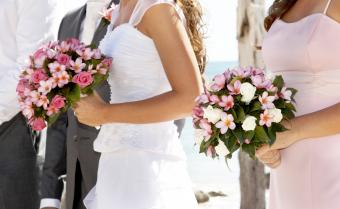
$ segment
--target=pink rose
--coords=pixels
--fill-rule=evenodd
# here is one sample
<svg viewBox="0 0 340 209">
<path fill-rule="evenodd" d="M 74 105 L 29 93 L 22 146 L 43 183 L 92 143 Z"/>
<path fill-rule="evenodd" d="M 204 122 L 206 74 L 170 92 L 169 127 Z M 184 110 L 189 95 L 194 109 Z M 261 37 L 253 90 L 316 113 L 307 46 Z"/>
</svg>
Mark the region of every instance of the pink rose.
<svg viewBox="0 0 340 209">
<path fill-rule="evenodd" d="M 34 59 L 34 63 L 36 67 L 42 67 L 44 63 L 47 56 L 45 49 L 41 48 L 35 52 L 33 56 Z"/>
<path fill-rule="evenodd" d="M 56 95 L 52 100 L 50 106 L 52 106 L 58 109 L 60 109 L 64 107 L 65 105 L 65 97 L 59 96 L 61 95 Z"/>
<path fill-rule="evenodd" d="M 34 118 L 36 119 L 32 119 L 30 125 L 31 123 L 31 125 L 33 129 L 33 130 L 38 131 L 39 131 L 43 130 L 46 126 L 46 124 L 43 118 Z"/>
<path fill-rule="evenodd" d="M 93 78 L 90 72 L 80 72 L 80 73 L 74 76 L 72 80 L 72 82 L 76 83 L 77 84 L 82 88 L 84 88 L 88 86 L 93 82 Z"/>
<path fill-rule="evenodd" d="M 101 63 L 108 67 L 109 68 L 111 68 L 112 64 L 112 58 L 105 58 Z"/>
<path fill-rule="evenodd" d="M 24 97 L 25 96 L 24 92 L 25 94 L 25 89 L 29 87 L 29 81 L 26 79 L 21 79 L 21 81 L 20 79 L 16 89 L 17 92 L 20 97 Z"/>
<path fill-rule="evenodd" d="M 46 57 L 46 52 L 44 48 L 41 48 L 37 50 L 33 55 L 34 60 L 35 59 L 38 59 L 42 57 Z"/>
<path fill-rule="evenodd" d="M 62 65 L 68 66 L 71 58 L 67 55 L 65 54 L 58 54 L 56 58 L 58 63 L 60 63 Z"/>
<path fill-rule="evenodd" d="M 48 79 L 48 77 L 46 73 L 45 74 L 44 70 L 40 69 L 36 70 L 35 70 L 32 75 L 31 78 L 32 81 L 34 81 L 32 82 L 36 84 L 40 82 L 40 81 L 44 81 Z"/>
</svg>

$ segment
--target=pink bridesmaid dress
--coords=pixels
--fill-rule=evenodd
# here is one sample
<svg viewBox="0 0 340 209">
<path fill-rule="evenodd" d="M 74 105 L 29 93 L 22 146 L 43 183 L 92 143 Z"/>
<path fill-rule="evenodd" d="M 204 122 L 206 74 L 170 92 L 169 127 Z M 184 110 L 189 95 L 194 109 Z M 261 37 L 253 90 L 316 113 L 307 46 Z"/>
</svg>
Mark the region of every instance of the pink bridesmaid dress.
<svg viewBox="0 0 340 209">
<path fill-rule="evenodd" d="M 283 75 L 288 87 L 293 87 L 299 90 L 296 97 L 297 105 L 297 115 L 299 116 L 321 110 L 340 102 L 340 23 L 327 16 L 327 11 L 332 1 L 329 0 L 323 13 L 313 14 L 291 24 L 279 19 L 275 21 L 265 38 L 263 44 L 263 56 L 268 69 L 274 73 Z M 278 168 L 271 171 L 270 194 L 270 209 L 340 209 L 340 134 L 325 137 L 303 140 L 281 151 L 282 163 Z"/>
</svg>

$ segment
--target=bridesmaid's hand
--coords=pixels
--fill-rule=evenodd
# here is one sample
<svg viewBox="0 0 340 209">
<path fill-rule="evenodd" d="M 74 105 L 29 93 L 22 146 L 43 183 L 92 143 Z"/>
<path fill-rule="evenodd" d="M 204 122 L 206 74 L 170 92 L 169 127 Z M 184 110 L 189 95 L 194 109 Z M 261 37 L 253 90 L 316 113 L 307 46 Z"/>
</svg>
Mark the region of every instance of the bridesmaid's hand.
<svg viewBox="0 0 340 209">
<path fill-rule="evenodd" d="M 75 114 L 79 121 L 80 122 L 87 125 L 95 127 L 95 126 L 99 126 L 105 123 L 105 110 L 108 105 L 101 98 L 95 91 L 93 94 L 86 97 L 80 99 L 80 101 L 76 103 L 73 107 Z"/>
<path fill-rule="evenodd" d="M 257 150 L 256 153 L 257 158 L 264 164 L 273 169 L 278 167 L 281 163 L 281 157 L 280 150 L 276 149 L 270 149 L 272 148 L 268 145 L 264 145 L 264 146 Z"/>
</svg>

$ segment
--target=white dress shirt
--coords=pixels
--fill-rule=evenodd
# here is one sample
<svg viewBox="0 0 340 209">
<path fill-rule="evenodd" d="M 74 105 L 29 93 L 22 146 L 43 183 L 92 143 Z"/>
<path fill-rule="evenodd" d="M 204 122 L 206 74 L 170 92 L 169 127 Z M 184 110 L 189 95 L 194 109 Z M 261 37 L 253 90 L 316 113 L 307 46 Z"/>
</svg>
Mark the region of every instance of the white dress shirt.
<svg viewBox="0 0 340 209">
<path fill-rule="evenodd" d="M 53 39 L 52 23 L 54 14 L 53 9 L 56 5 L 56 1 L 50 0 L 0 0 L 0 24 L 1 28 L 0 37 L 0 109 L 0 125 L 5 122 L 10 120 L 20 111 L 17 99 L 16 88 L 21 68 L 26 65 L 26 60 L 28 60 L 28 56 L 34 52 L 40 45 L 48 40 Z"/>
<path fill-rule="evenodd" d="M 81 31 L 79 35 L 79 39 L 86 44 L 90 44 L 93 38 L 96 29 L 100 22 L 102 17 L 99 13 L 100 12 L 107 7 L 110 1 L 106 0 L 88 0 L 86 4 L 86 15 L 84 20 L 82 23 L 81 27 Z M 61 201 L 58 199 L 49 198 L 45 198 L 41 200 L 40 207 L 41 208 L 49 207 L 61 209 Z"/>
</svg>

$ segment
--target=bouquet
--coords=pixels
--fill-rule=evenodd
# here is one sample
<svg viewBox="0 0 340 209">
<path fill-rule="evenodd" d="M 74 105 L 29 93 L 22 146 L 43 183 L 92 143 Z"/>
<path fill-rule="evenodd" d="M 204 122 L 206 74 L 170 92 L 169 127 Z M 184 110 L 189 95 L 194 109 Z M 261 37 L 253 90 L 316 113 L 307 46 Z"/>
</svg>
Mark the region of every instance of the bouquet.
<svg viewBox="0 0 340 209">
<path fill-rule="evenodd" d="M 274 78 L 269 78 L 262 69 L 250 67 L 244 68 L 229 69 L 222 74 L 215 76 L 210 84 L 206 85 L 205 93 L 199 96 L 196 100 L 196 105 L 193 110 L 193 121 L 195 129 L 195 138 L 196 142 L 200 147 L 200 153 L 205 153 L 210 156 L 215 157 L 217 156 L 231 158 L 233 153 L 239 149 L 244 152 L 248 153 L 250 157 L 255 158 L 255 153 L 258 148 L 266 144 L 272 145 L 276 139 L 276 134 L 288 130 L 281 124 L 285 120 L 289 120 L 295 117 L 294 97 L 297 92 L 296 89 L 286 87 L 282 76 L 277 76 Z"/>
<path fill-rule="evenodd" d="M 46 127 L 46 123 L 50 125 L 57 120 L 58 116 L 65 111 L 76 102 L 80 100 L 81 96 L 91 94 L 94 88 L 103 81 L 107 79 L 109 70 L 112 64 L 112 59 L 106 57 L 101 54 L 100 50 L 91 46 L 87 46 L 76 39 L 67 39 L 69 40 L 58 42 L 51 42 L 38 49 L 29 59 L 29 65 L 23 69 L 20 75 L 20 79 L 16 89 L 21 110 L 23 114 L 28 120 L 29 125 L 36 131 L 40 131 Z"/>
</svg>

